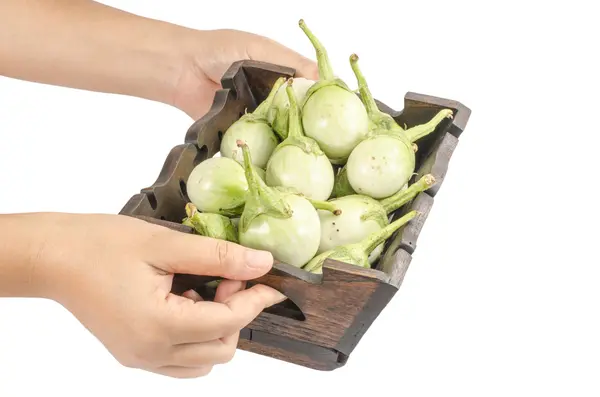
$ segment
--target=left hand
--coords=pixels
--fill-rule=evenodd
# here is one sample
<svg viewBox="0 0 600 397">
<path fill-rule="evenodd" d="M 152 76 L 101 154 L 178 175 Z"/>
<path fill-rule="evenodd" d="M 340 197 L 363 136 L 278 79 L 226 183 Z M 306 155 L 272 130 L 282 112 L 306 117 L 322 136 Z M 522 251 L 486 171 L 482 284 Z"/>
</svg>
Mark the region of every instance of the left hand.
<svg viewBox="0 0 600 397">
<path fill-rule="evenodd" d="M 296 76 L 314 80 L 318 80 L 318 70 L 317 63 L 273 40 L 266 37 L 246 32 L 228 29 L 206 31 L 193 31 L 189 48 L 195 48 L 187 58 L 177 85 L 175 89 L 174 101 L 173 105 L 183 111 L 195 120 L 203 116 L 211 107 L 215 92 L 221 88 L 220 81 L 222 76 L 233 63 L 242 60 L 257 60 L 296 69 Z"/>
</svg>

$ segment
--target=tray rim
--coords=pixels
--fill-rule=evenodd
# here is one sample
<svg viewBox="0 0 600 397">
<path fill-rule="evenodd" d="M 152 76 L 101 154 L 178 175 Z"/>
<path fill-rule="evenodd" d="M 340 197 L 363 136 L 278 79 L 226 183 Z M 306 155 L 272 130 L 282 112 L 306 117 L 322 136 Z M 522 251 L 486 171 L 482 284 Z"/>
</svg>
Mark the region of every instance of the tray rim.
<svg viewBox="0 0 600 397">
<path fill-rule="evenodd" d="M 242 60 L 233 63 L 224 74 L 221 79 L 221 88 L 215 92 L 210 110 L 192 123 L 185 134 L 184 142 L 172 148 L 167 157 L 155 182 L 131 197 L 120 213 L 126 213 L 128 208 L 137 201 L 139 205 L 143 200 L 148 200 L 148 195 L 154 187 L 173 176 L 166 174 L 168 162 L 178 160 L 175 152 L 184 150 L 193 146 L 196 150 L 201 151 L 198 141 L 198 137 L 194 135 L 194 127 L 213 117 L 222 111 L 227 102 L 228 98 L 236 99 L 241 95 L 240 87 L 247 86 L 254 101 L 256 106 L 257 100 L 247 80 L 239 81 L 242 75 L 246 80 L 246 68 L 256 68 L 270 72 L 278 76 L 282 74 L 292 78 L 295 74 L 295 69 L 258 61 Z M 377 100 L 375 101 L 381 110 L 391 115 L 396 120 L 402 117 L 408 106 L 416 106 L 429 107 L 438 106 L 452 108 L 457 116 L 453 118 L 446 132 L 458 139 L 465 128 L 471 113 L 470 109 L 458 101 L 408 91 L 404 97 L 404 107 L 400 110 L 396 110 Z M 374 268 L 366 269 L 361 268 L 360 272 L 394 289 L 389 298 L 383 305 L 381 310 L 374 313 L 374 319 L 367 321 L 368 325 L 358 340 L 350 341 L 348 347 L 344 349 L 347 353 L 334 349 L 347 357 L 371 324 L 393 297 L 402 284 L 403 274 L 399 281 L 391 280 L 389 275 L 382 270 Z M 350 273 L 356 273 L 357 269 L 354 265 L 335 261 L 327 260 L 323 270 L 324 276 L 328 270 Z M 403 250 L 409 259 L 404 271 L 405 273 L 412 259 L 415 249 L 409 251 L 406 247 L 400 246 L 395 251 L 393 256 Z M 273 269 L 289 272 L 293 266 L 276 261 Z M 265 330 L 254 330 L 250 327 L 252 323 L 243 329 L 251 332 L 265 333 Z M 160 221 L 173 226 L 183 226 L 175 222 Z M 301 269 L 294 268 L 299 272 L 313 275 Z M 310 344 L 325 349 L 332 349 L 316 344 Z M 355 320 L 363 313 L 364 309 L 356 315 Z M 433 198 L 437 191 L 428 195 Z M 336 368 L 345 364 L 345 360 Z M 282 336 L 274 332 L 272 335 Z M 307 281 L 312 280 L 307 276 Z M 250 338 L 247 343 L 252 343 Z"/>
</svg>

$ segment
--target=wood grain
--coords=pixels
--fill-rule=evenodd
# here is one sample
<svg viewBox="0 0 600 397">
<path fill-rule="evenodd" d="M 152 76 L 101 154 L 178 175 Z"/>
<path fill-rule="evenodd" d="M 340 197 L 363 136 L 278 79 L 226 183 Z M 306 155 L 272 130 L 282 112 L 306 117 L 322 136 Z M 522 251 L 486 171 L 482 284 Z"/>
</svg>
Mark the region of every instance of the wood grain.
<svg viewBox="0 0 600 397">
<path fill-rule="evenodd" d="M 414 180 L 418 180 L 423 176 L 427 174 L 431 174 L 436 178 L 436 183 L 425 192 L 433 198 L 435 196 L 441 187 L 448 171 L 450 160 L 458 144 L 458 138 L 448 132 L 447 132 L 434 142 L 434 146 L 429 156 L 421 161 L 421 165 L 417 170 Z"/>
<path fill-rule="evenodd" d="M 289 300 L 265 310 L 240 333 L 238 348 L 318 370 L 331 370 L 345 365 L 351 353 L 377 317 L 393 297 L 402 283 L 415 253 L 417 240 L 433 204 L 433 199 L 446 175 L 450 159 L 469 118 L 471 111 L 459 102 L 408 92 L 404 99 L 404 108 L 398 112 L 377 100 L 378 108 L 394 117 L 399 124 L 409 127 L 426 122 L 443 108 L 454 109 L 454 118 L 443 121 L 434 132 L 418 142 L 416 175 L 413 180 L 426 173 L 433 173 L 438 183 L 392 214 L 392 220 L 415 208 L 420 211 L 420 215 L 388 239 L 384 253 L 372 270 L 330 260 L 326 261 L 322 275 L 315 275 L 277 261 L 269 273 L 248 283 L 260 283 L 271 286 L 285 294 Z M 222 135 L 245 111 L 252 111 L 268 94 L 274 82 L 281 76 L 292 77 L 296 71 L 289 68 L 253 61 L 241 61 L 233 64 L 222 78 L 222 88 L 215 95 L 211 109 L 202 117 L 194 122 L 185 134 L 184 143 L 173 148 L 169 153 L 155 182 L 131 197 L 119 214 L 132 216 L 185 233 L 193 233 L 191 228 L 181 225 L 187 201 L 186 178 L 197 164 L 218 152 Z M 182 293 L 192 287 L 209 300 L 214 295 L 214 290 L 206 286 L 207 282 L 217 278 L 194 275 L 178 274 L 174 278 L 173 293 Z"/>
</svg>

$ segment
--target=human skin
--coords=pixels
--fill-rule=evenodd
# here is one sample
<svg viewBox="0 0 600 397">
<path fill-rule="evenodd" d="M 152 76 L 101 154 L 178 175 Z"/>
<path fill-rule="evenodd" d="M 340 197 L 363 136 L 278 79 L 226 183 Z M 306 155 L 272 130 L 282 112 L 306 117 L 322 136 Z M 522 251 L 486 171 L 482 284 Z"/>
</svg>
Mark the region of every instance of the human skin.
<svg viewBox="0 0 600 397">
<path fill-rule="evenodd" d="M 240 330 L 253 320 L 264 308 L 284 300 L 285 296 L 273 289 L 260 284 L 246 290 L 244 280 L 259 277 L 270 270 L 274 258 L 267 252 L 251 250 L 229 242 L 182 233 L 128 216 L 97 214 L 28 213 L 0 215 L 0 297 L 29 297 L 55 300 L 71 312 L 90 332 L 96 336 L 122 365 L 176 377 L 195 377 L 207 375 L 214 365 L 226 363 L 233 358 Z M 170 292 L 174 273 L 199 274 L 224 277 L 218 288 L 215 301 L 203 301 L 192 289 L 180 297 Z"/>
<path fill-rule="evenodd" d="M 247 32 L 229 29 L 211 30 L 197 30 L 136 15 L 88 0 L 3 0 L 0 4 L 0 31 L 3 37 L 0 41 L 0 75 L 30 81 L 107 93 L 123 94 L 160 102 L 179 108 L 195 120 L 209 110 L 216 90 L 220 89 L 220 79 L 233 62 L 245 59 L 258 60 L 294 68 L 298 77 L 318 79 L 318 69 L 315 62 L 269 38 Z"/>
<path fill-rule="evenodd" d="M 54 300 L 71 312 L 98 338 L 121 364 L 174 377 L 195 377 L 207 375 L 214 366 L 227 362 L 233 357 L 240 330 L 250 322 L 265 308 L 286 299 L 280 292 L 261 284 L 245 290 L 245 281 L 259 277 L 271 270 L 273 259 L 271 253 L 251 250 L 236 244 L 177 232 L 133 218 L 119 215 L 52 213 L 0 214 L 0 297 L 34 297 Z M 233 62 L 243 59 L 258 60 L 295 68 L 298 76 L 318 79 L 317 67 L 314 62 L 268 38 L 235 30 L 196 30 L 135 15 L 88 0 L 5 0 L 0 3 L 0 75 L 28 81 L 100 92 L 133 96 L 174 106 L 196 120 L 208 111 L 222 75 Z M 184 273 L 221 276 L 226 279 L 219 285 L 214 302 L 205 302 L 192 290 L 179 297 L 170 292 L 174 273 Z"/>
</svg>

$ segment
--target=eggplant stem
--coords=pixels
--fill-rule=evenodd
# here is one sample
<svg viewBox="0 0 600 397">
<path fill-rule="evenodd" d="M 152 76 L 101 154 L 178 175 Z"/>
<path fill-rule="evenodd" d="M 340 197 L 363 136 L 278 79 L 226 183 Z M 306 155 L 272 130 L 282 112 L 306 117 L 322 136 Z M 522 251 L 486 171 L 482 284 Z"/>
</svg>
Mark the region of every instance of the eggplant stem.
<svg viewBox="0 0 600 397">
<path fill-rule="evenodd" d="M 314 273 L 318 273 L 320 272 L 324 262 L 334 251 L 333 250 L 329 250 L 317 255 L 310 260 L 310 261 L 302 268 L 308 272 Z"/>
<path fill-rule="evenodd" d="M 408 140 L 412 143 L 428 135 L 433 132 L 442 121 L 447 118 L 451 119 L 453 114 L 452 110 L 448 109 L 443 109 L 436 114 L 429 122 L 419 125 L 418 125 L 406 130 L 404 133 Z"/>
<path fill-rule="evenodd" d="M 251 114 L 256 118 L 266 119 L 268 112 L 271 107 L 273 101 L 277 92 L 281 86 L 285 83 L 286 79 L 284 76 L 280 76 L 274 83 L 266 99 L 261 102 L 257 107 Z"/>
<path fill-rule="evenodd" d="M 371 93 L 365 78 L 358 64 L 359 57 L 355 54 L 350 55 L 350 61 L 351 67 L 353 71 L 358 84 L 358 90 L 363 100 L 365 106 L 370 117 L 376 116 L 377 114 L 381 113 Z"/>
<path fill-rule="evenodd" d="M 318 210 L 325 210 L 330 212 L 337 216 L 341 214 L 342 210 L 336 206 L 333 202 L 327 201 L 315 200 L 308 198 L 307 198 L 314 208 Z"/>
<path fill-rule="evenodd" d="M 288 125 L 288 138 L 296 138 L 304 136 L 303 130 L 300 117 L 300 113 L 296 97 L 292 86 L 293 84 L 293 78 L 290 78 L 287 83 L 286 88 L 286 93 L 288 97 L 289 103 L 288 118 L 289 116 Z"/>
<path fill-rule="evenodd" d="M 396 130 L 401 128 L 390 115 L 380 111 L 369 88 L 365 77 L 358 64 L 359 58 L 355 53 L 350 56 L 350 64 L 358 84 L 358 89 L 363 103 L 367 111 L 370 120 L 375 126 L 384 128 L 386 130 Z"/>
<path fill-rule="evenodd" d="M 188 221 L 190 225 L 194 228 L 197 233 L 201 235 L 206 235 L 207 231 L 207 226 L 201 216 L 201 213 L 197 209 L 197 208 L 193 203 L 189 202 L 185 206 Z"/>
<path fill-rule="evenodd" d="M 379 200 L 380 203 L 388 214 L 400 208 L 419 194 L 434 185 L 436 181 L 434 176 L 431 174 L 426 174 L 417 181 L 405 189 L 397 192 L 392 196 Z"/>
<path fill-rule="evenodd" d="M 185 207 L 185 211 L 188 218 L 192 218 L 196 213 L 198 211 L 196 206 L 191 202 L 188 202 Z"/>
<path fill-rule="evenodd" d="M 319 75 L 319 80 L 333 80 L 334 78 L 333 70 L 331 64 L 327 51 L 319 40 L 312 32 L 308 27 L 303 19 L 299 19 L 299 26 L 307 36 L 314 48 L 316 53 Z"/>
<path fill-rule="evenodd" d="M 368 257 L 371 253 L 376 248 L 394 234 L 398 229 L 406 224 L 414 218 L 420 213 L 415 210 L 413 210 L 376 232 L 370 235 L 359 243 L 362 248 Z"/>
<path fill-rule="evenodd" d="M 268 186 L 258 175 L 255 168 L 252 165 L 252 161 L 249 149 L 246 143 L 241 139 L 236 141 L 238 147 L 242 148 L 244 162 L 243 164 L 248 185 L 248 192 L 243 212 L 240 219 L 239 228 L 243 232 L 247 231 L 249 225 L 257 216 L 265 214 L 271 217 L 283 219 L 292 217 L 292 210 L 290 206 L 276 190 Z"/>
<path fill-rule="evenodd" d="M 193 205 L 186 205 L 186 211 L 191 215 L 186 219 L 185 224 L 192 227 L 197 234 L 208 237 L 215 238 L 238 243 L 238 239 L 235 227 L 229 218 L 221 214 L 209 213 L 203 213 L 197 210 Z"/>
</svg>

